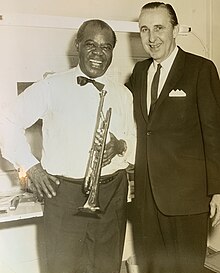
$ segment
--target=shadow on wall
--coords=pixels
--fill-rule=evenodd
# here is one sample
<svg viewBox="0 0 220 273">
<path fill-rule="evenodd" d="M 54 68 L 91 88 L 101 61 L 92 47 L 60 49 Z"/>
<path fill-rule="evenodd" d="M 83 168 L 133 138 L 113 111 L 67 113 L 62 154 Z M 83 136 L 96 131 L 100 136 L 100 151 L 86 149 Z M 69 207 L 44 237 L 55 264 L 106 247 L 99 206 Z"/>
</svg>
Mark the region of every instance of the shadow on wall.
<svg viewBox="0 0 220 273">
<path fill-rule="evenodd" d="M 150 58 L 150 55 L 147 54 L 144 49 L 141 40 L 140 35 L 141 34 L 132 32 L 133 33 L 129 33 L 129 39 L 130 53 L 132 58 L 138 61 L 138 60 L 142 60 L 145 59 Z"/>
<path fill-rule="evenodd" d="M 150 57 L 145 51 L 142 45 L 141 39 L 139 33 L 132 33 L 134 32 L 128 34 L 128 36 L 129 44 L 128 42 L 129 48 L 129 56 L 131 60 L 132 68 L 130 71 L 130 73 L 131 73 L 136 62 L 141 61 L 145 59 L 150 58 Z M 129 73 L 126 78 L 126 82 L 127 81 L 130 75 Z"/>
<path fill-rule="evenodd" d="M 74 33 L 69 45 L 66 53 L 68 58 L 69 66 L 71 68 L 77 66 L 78 64 L 79 59 L 78 58 L 78 53 L 75 45 L 76 33 Z"/>
</svg>

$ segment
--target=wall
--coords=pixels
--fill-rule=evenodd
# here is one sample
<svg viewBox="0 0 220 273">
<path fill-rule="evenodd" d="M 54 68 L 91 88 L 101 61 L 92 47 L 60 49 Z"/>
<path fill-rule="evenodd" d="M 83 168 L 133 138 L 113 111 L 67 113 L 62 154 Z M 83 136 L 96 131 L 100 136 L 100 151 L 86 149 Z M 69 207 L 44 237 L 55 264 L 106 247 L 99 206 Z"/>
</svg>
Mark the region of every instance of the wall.
<svg viewBox="0 0 220 273">
<path fill-rule="evenodd" d="M 1 104 L 17 95 L 14 81 L 28 80 L 32 79 L 34 80 L 39 79 L 44 71 L 51 70 L 55 71 L 66 69 L 69 64 L 67 59 L 67 55 L 71 55 L 72 31 L 59 29 L 54 30 L 42 29 L 36 29 L 16 27 L 12 28 L 5 27 L 1 27 L 1 43 L 0 47 L 1 61 L 4 65 L 0 68 L 1 75 L 5 74 L 4 79 L 0 86 Z M 41 0 L 37 1 L 31 0 L 0 0 L 1 12 L 4 21 L 4 15 L 16 13 L 21 14 L 33 14 L 77 17 L 88 18 L 100 18 L 110 20 L 136 21 L 139 13 L 140 7 L 147 1 L 141 0 L 137 1 L 129 0 L 114 1 L 86 0 L 80 2 L 68 0 Z M 180 24 L 191 26 L 193 31 L 189 34 L 187 38 L 181 36 L 178 41 L 184 49 L 189 50 L 198 54 L 209 57 L 211 44 L 210 39 L 211 35 L 210 28 L 210 9 L 212 0 L 189 0 L 184 1 L 184 6 L 181 1 L 170 1 L 174 6 L 178 15 Z M 118 47 L 118 52 L 116 60 L 119 60 L 121 54 L 125 56 L 128 52 L 127 47 L 130 46 L 125 43 Z M 213 50 L 213 57 L 217 58 L 217 49 Z M 126 70 L 130 72 L 131 66 L 129 65 Z M 57 63 L 54 62 L 54 55 L 56 55 Z M 135 49 L 133 54 L 140 51 Z M 120 66 L 117 71 L 122 71 Z M 62 39 L 55 38 L 62 36 Z M 218 3 L 217 0 L 212 1 Z M 126 49 L 124 53 L 124 45 Z"/>
<path fill-rule="evenodd" d="M 0 21 L 0 35 L 1 39 L 0 48 L 0 57 L 1 61 L 0 72 L 1 77 L 0 86 L 0 105 L 3 106 L 12 100 L 17 94 L 17 82 L 35 81 L 41 79 L 44 73 L 50 71 L 62 71 L 73 65 L 77 62 L 76 52 L 72 47 L 75 30 L 62 28 L 46 28 L 1 26 Z M 90 0 L 79 1 L 67 0 L 0 0 L 1 12 L 4 20 L 4 14 L 28 14 L 41 15 L 64 16 L 88 18 L 98 18 L 110 20 L 136 21 L 140 8 L 147 1 L 122 0 L 118 1 Z M 220 68 L 220 55 L 215 42 L 212 38 L 220 39 L 215 33 L 219 33 L 218 12 L 219 8 L 219 0 L 187 0 L 183 1 L 174 0 L 169 2 L 173 4 L 177 12 L 180 24 L 187 25 L 192 27 L 193 32 L 185 36 L 178 36 L 178 42 L 182 48 L 207 57 L 211 57 L 217 64 Z M 16 273 L 24 272 L 37 273 L 41 271 L 38 262 L 38 254 L 36 242 L 38 234 L 38 223 L 32 222 L 26 222 L 0 225 L 0 238 L 1 242 L 0 255 L 0 268 L 4 265 L 5 271 L 0 273 L 6 273 L 6 267 L 8 271 Z M 138 59 L 145 57 L 139 38 L 138 34 L 132 34 L 124 32 L 117 32 L 118 40 L 117 46 L 114 55 L 114 61 L 109 73 L 117 74 L 123 82 L 131 71 L 134 64 Z M 27 134 L 31 143 L 34 144 L 34 153 L 38 153 L 40 135 L 36 127 L 30 129 Z M 132 239 L 130 235 L 130 226 L 128 226 L 124 259 L 128 258 L 132 250 Z M 220 249 L 220 240 L 219 235 L 220 231 L 214 230 L 210 239 L 211 244 Z M 9 163 L 1 159 L 0 162 L 0 172 L 4 172 L 13 168 Z M 12 253 L 14 259 L 10 260 L 10 251 L 8 241 L 13 238 L 14 245 L 18 246 L 17 251 Z M 0 182 L 0 191 L 2 190 L 4 183 Z M 212 24 L 214 29 L 210 32 Z M 214 2 L 214 10 L 211 9 Z M 3 179 L 4 174 L 0 178 Z M 32 242 L 27 244 L 27 241 Z"/>
<path fill-rule="evenodd" d="M 47 273 L 44 271 L 45 267 L 44 250 L 43 229 L 43 225 L 42 218 L 30 219 L 25 220 L 15 221 L 8 223 L 1 223 L 0 226 L 0 273 Z"/>
<path fill-rule="evenodd" d="M 211 57 L 215 62 L 217 65 L 219 71 L 220 73 L 220 53 L 219 49 L 220 41 L 220 34 L 219 36 L 220 30 L 220 22 L 219 17 L 220 5 L 220 1 L 218 0 L 213 0 L 212 3 L 212 29 L 211 33 L 212 47 Z"/>
<path fill-rule="evenodd" d="M 98 18 L 112 20 L 136 21 L 141 7 L 148 1 L 145 0 L 134 1 L 132 0 L 111 1 L 91 0 L 84 0 L 79 3 L 78 1 L 64 0 L 63 1 L 57 0 L 41 0 L 37 1 L 31 0 L 0 0 L 1 12 L 2 14 L 7 13 L 22 13 L 35 14 L 52 15 L 63 16 L 93 18 Z M 183 5 L 182 1 L 172 0 L 170 2 L 174 7 L 178 15 L 179 21 L 182 24 L 192 26 L 193 30 L 209 49 L 210 43 L 209 39 L 210 37 L 210 13 L 209 11 L 213 1 L 217 3 L 219 0 L 185 0 Z M 194 47 L 194 43 L 191 42 L 190 49 L 194 51 L 198 50 L 197 44 Z"/>
</svg>

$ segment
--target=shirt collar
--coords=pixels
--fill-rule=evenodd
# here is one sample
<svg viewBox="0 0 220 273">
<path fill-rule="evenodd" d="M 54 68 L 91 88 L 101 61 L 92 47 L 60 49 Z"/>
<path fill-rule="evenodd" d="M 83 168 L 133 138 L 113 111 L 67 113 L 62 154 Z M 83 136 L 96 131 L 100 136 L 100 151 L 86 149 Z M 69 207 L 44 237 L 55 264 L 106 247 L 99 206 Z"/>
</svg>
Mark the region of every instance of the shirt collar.
<svg viewBox="0 0 220 273">
<path fill-rule="evenodd" d="M 167 59 L 166 59 L 162 62 L 161 63 L 162 68 L 168 71 L 169 71 L 177 54 L 178 52 L 178 47 L 176 46 L 172 52 Z M 155 61 L 153 61 L 153 65 L 156 70 L 158 63 Z"/>
<path fill-rule="evenodd" d="M 75 74 L 76 78 L 78 76 L 83 76 L 89 78 L 86 74 L 81 71 L 83 70 L 81 70 L 79 65 L 77 65 L 75 69 Z M 98 81 L 104 84 L 106 83 L 106 78 L 105 74 L 100 77 L 94 78 L 94 80 Z"/>
</svg>

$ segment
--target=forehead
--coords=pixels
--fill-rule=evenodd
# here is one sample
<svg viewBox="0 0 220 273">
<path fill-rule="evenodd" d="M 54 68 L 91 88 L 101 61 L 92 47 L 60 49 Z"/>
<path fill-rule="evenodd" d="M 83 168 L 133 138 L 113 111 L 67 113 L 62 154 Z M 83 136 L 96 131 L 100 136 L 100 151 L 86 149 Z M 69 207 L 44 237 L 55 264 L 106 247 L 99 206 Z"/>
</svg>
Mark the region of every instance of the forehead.
<svg viewBox="0 0 220 273">
<path fill-rule="evenodd" d="M 113 35 L 111 30 L 106 28 L 102 28 L 95 26 L 87 26 L 84 32 L 83 37 L 83 41 L 90 40 L 92 40 L 98 43 L 108 43 L 113 44 L 114 42 L 114 40 Z"/>
<path fill-rule="evenodd" d="M 139 18 L 139 25 L 140 27 L 144 26 L 148 26 L 148 27 L 156 25 L 166 25 L 170 23 L 170 16 L 166 8 L 159 7 L 159 8 L 150 9 L 146 9 L 142 10 L 140 15 Z"/>
</svg>

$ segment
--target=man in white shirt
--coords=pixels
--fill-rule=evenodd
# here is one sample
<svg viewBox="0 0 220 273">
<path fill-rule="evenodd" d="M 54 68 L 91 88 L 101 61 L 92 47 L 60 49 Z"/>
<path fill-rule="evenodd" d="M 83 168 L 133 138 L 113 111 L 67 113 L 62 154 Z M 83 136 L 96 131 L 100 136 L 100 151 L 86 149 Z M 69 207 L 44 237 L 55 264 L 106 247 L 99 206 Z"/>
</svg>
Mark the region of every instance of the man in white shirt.
<svg viewBox="0 0 220 273">
<path fill-rule="evenodd" d="M 105 73 L 111 63 L 116 40 L 115 32 L 104 22 L 100 20 L 90 20 L 83 23 L 77 32 L 76 45 L 79 55 L 79 65 L 69 71 L 52 75 L 41 81 L 34 84 L 19 95 L 10 109 L 4 111 L 3 117 L 0 122 L 2 155 L 17 167 L 25 170 L 28 176 L 45 202 L 44 215 L 46 248 L 48 268 L 46 273 L 119 273 L 122 256 L 125 231 L 126 219 L 127 178 L 125 170 L 130 162 L 133 163 L 135 143 L 135 128 L 133 120 L 132 95 L 124 86 L 111 80 Z M 104 116 L 108 109 L 112 108 L 109 131 L 103 157 L 98 197 L 101 211 L 97 217 L 81 213 L 79 209 L 86 202 L 87 197 L 83 192 L 82 188 L 90 150 L 92 146 L 101 89 L 106 90 L 102 112 Z M 42 158 L 40 162 L 33 155 L 25 137 L 25 130 L 39 119 L 43 120 L 42 132 Z M 97 89 L 97 83 L 93 79 L 97 79 L 105 86 Z"/>
</svg>

